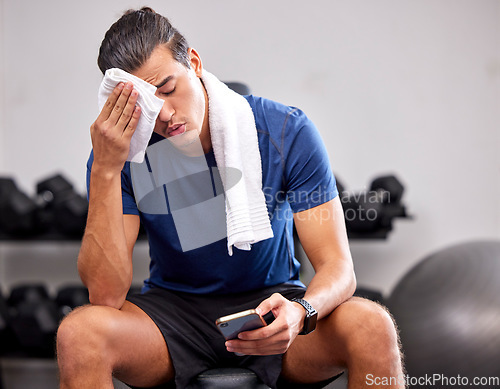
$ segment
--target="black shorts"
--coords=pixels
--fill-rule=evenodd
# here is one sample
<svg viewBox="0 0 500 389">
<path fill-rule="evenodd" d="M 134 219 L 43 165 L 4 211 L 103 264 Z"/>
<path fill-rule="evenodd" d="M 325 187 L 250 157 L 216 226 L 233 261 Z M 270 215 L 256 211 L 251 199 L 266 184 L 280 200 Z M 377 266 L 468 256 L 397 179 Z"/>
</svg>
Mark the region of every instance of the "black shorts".
<svg viewBox="0 0 500 389">
<path fill-rule="evenodd" d="M 289 284 L 283 284 L 256 291 L 226 295 L 201 295 L 170 291 L 163 289 L 152 289 L 145 293 L 129 296 L 128 300 L 140 308 L 151 317 L 162 333 L 167 345 L 175 371 L 175 387 L 172 383 L 161 388 L 188 388 L 191 380 L 205 370 L 221 367 L 242 367 L 253 371 L 264 383 L 272 388 L 289 387 L 282 379 L 278 380 L 281 371 L 282 355 L 262 356 L 238 356 L 226 350 L 225 345 L 225 340 L 215 325 L 216 318 L 244 310 L 256 308 L 263 300 L 275 293 L 279 293 L 288 299 L 304 296 L 305 288 Z M 320 385 L 326 385 L 330 380 Z"/>
</svg>

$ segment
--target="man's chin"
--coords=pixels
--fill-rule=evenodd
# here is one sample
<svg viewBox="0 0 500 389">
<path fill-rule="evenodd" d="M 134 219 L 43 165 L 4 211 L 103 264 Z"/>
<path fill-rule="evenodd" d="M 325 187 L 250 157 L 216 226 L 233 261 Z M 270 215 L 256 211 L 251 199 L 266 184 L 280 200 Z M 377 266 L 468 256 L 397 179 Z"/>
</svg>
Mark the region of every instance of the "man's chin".
<svg viewBox="0 0 500 389">
<path fill-rule="evenodd" d="M 172 136 L 167 138 L 172 144 L 176 148 L 187 155 L 194 156 L 203 155 L 203 151 L 201 143 L 199 136 L 199 132 L 195 130 L 190 130 L 178 135 Z"/>
</svg>

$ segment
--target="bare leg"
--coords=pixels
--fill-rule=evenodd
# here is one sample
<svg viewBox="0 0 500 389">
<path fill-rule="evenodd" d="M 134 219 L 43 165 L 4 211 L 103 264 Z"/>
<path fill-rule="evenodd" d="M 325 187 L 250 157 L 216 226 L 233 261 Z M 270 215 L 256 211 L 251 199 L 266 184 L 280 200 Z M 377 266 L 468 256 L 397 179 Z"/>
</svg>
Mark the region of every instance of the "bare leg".
<svg viewBox="0 0 500 389">
<path fill-rule="evenodd" d="M 360 298 L 354 297 L 342 304 L 327 317 L 318 322 L 317 330 L 306 336 L 298 336 L 285 355 L 283 365 L 283 375 L 291 381 L 304 382 L 313 382 L 327 379 L 348 368 L 349 378 L 349 388 L 380 387 L 373 383 L 384 380 L 383 388 L 404 388 L 402 360 L 396 328 L 390 315 L 379 304 Z"/>
<path fill-rule="evenodd" d="M 162 334 L 148 315 L 132 303 L 125 302 L 124 306 L 119 310 L 110 307 L 89 305 L 75 310 L 63 320 L 59 328 L 57 338 L 57 352 L 60 375 L 60 389 L 73 388 L 113 388 L 112 380 L 113 376 L 129 384 L 136 386 L 154 386 L 171 380 L 174 376 L 173 366 Z"/>
</svg>

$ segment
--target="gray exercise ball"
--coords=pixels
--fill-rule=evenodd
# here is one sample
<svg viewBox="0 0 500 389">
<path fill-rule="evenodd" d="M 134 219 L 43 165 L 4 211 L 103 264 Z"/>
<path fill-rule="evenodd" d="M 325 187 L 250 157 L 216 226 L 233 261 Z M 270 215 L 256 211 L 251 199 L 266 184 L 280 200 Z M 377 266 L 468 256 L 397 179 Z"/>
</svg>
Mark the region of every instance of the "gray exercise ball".
<svg viewBox="0 0 500 389">
<path fill-rule="evenodd" d="M 388 299 L 387 304 L 398 325 L 406 361 L 407 374 L 417 387 L 455 388 L 460 387 L 500 387 L 500 315 L 500 241 L 482 241 L 456 245 L 437 252 L 425 258 L 407 273 L 396 286 Z M 428 378 L 425 382 L 422 377 Z"/>
</svg>

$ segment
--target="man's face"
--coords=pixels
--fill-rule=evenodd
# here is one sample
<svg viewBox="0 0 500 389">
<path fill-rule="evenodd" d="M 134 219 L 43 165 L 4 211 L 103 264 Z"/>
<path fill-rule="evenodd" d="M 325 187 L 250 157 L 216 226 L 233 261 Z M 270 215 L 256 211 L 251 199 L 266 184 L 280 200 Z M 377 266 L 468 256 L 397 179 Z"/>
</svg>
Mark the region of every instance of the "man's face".
<svg viewBox="0 0 500 389">
<path fill-rule="evenodd" d="M 206 153 L 211 146 L 208 125 L 208 102 L 206 92 L 200 79 L 202 72 L 202 64 L 200 58 L 195 50 L 190 49 L 191 68 L 189 69 L 174 59 L 169 49 L 162 45 L 156 48 L 147 62 L 132 74 L 157 87 L 156 96 L 164 100 L 164 104 L 156 121 L 154 132 L 172 141 L 177 148 L 186 147 L 199 139 Z"/>
</svg>

